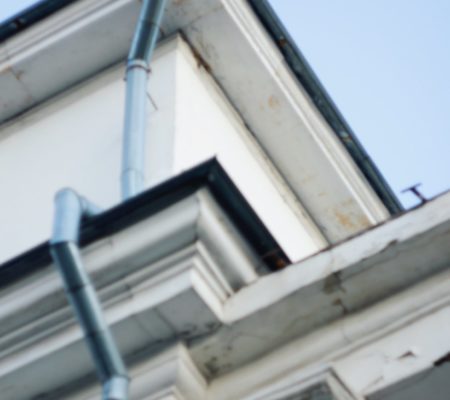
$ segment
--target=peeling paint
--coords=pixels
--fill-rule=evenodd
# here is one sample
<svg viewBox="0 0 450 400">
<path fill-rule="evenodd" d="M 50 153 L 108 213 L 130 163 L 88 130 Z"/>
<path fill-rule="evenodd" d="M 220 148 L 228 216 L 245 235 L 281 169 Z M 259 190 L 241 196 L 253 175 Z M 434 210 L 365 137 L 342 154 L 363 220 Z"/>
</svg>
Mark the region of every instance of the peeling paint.
<svg viewBox="0 0 450 400">
<path fill-rule="evenodd" d="M 410 349 L 399 356 L 397 358 L 398 360 L 402 360 L 410 358 L 415 358 L 419 356 L 419 352 L 414 348 L 412 348 Z"/>
<path fill-rule="evenodd" d="M 336 298 L 338 299 L 334 300 L 332 304 L 341 308 L 343 312 L 343 315 L 345 315 L 349 314 L 349 310 L 346 307 L 341 298 Z"/>
<path fill-rule="evenodd" d="M 342 284 L 341 274 L 338 270 L 338 272 L 333 273 L 327 277 L 324 281 L 323 288 L 324 293 L 329 294 L 330 294 L 336 291 L 341 291 L 345 293 L 346 291 Z"/>
</svg>

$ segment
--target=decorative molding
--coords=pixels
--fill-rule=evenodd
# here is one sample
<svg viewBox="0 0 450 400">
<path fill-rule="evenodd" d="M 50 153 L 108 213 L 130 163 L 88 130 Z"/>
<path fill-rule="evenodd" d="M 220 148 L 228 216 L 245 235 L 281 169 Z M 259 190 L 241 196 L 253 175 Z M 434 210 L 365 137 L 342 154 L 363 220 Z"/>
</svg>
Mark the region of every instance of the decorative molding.
<svg viewBox="0 0 450 400">
<path fill-rule="evenodd" d="M 90 246 L 83 251 L 83 257 L 98 289 L 105 311 L 106 318 L 118 337 L 119 346 L 124 355 L 131 354 L 146 346 L 170 340 L 199 337 L 217 329 L 221 323 L 223 302 L 236 290 L 257 277 L 251 251 L 206 190 L 202 189 L 190 197 L 115 235 Z M 32 375 L 33 367 L 47 365 L 49 373 L 65 352 L 78 352 L 84 345 L 81 332 L 76 324 L 65 300 L 63 289 L 56 271 L 49 267 L 34 281 L 25 281 L 22 287 L 16 285 L 16 290 L 3 296 L 0 317 L 0 389 L 5 383 L 13 389 L 21 378 L 33 381 Z M 79 379 L 84 367 L 79 370 L 74 360 L 65 372 L 70 380 Z M 45 383 L 37 381 L 36 388 L 27 385 L 23 390 L 43 390 L 39 385 Z M 125 324 L 128 330 L 126 335 L 119 333 Z"/>
<path fill-rule="evenodd" d="M 320 367 L 311 371 L 299 370 L 292 373 L 267 385 L 267 387 L 254 393 L 242 398 L 244 400 L 343 400 L 362 400 L 362 398 L 352 393 L 338 377 L 331 367 Z"/>
</svg>

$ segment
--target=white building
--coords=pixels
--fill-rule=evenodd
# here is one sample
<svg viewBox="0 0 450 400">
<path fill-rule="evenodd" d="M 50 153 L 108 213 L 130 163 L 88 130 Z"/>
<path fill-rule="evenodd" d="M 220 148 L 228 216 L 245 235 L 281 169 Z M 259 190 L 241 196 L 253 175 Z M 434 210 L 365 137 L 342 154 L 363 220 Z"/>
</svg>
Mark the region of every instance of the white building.
<svg viewBox="0 0 450 400">
<path fill-rule="evenodd" d="M 0 222 L 0 399 L 99 399 L 101 389 L 81 331 L 66 300 L 61 280 L 51 260 L 48 241 L 53 220 L 53 196 L 61 188 L 70 186 L 106 210 L 82 224 L 80 248 L 85 265 L 96 286 L 106 318 L 130 373 L 130 399 L 245 400 L 350 399 L 447 399 L 450 352 L 450 193 L 405 213 L 269 7 L 265 0 L 169 0 L 164 15 L 161 39 L 152 60 L 148 96 L 146 191 L 122 203 L 119 192 L 125 85 L 125 61 L 141 5 L 137 0 L 55 0 L 42 2 L 0 26 L 0 181 L 2 185 Z"/>
</svg>

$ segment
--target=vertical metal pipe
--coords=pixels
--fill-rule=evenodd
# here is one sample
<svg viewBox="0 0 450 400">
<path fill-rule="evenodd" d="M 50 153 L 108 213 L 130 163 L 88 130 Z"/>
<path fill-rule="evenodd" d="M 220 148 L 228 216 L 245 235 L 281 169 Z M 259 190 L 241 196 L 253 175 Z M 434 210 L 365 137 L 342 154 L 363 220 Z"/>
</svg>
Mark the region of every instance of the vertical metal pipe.
<svg viewBox="0 0 450 400">
<path fill-rule="evenodd" d="M 144 0 L 128 58 L 126 77 L 126 96 L 123 144 L 122 173 L 121 178 L 122 198 L 125 200 L 141 192 L 144 186 L 145 154 L 145 142 L 147 119 L 147 85 L 149 69 L 149 63 L 157 41 L 166 0 Z"/>
<path fill-rule="evenodd" d="M 100 303 L 91 280 L 83 265 L 78 246 L 78 237 L 82 218 L 97 214 L 99 210 L 69 188 L 59 191 L 55 198 L 55 218 L 50 250 L 54 262 L 58 268 L 63 281 L 67 297 L 74 310 L 82 329 L 96 367 L 97 373 L 103 384 L 103 400 L 128 400 L 128 378 L 126 368 L 110 330 L 104 318 Z"/>
<path fill-rule="evenodd" d="M 145 153 L 147 114 L 147 93 L 146 91 L 148 71 L 144 62 L 134 61 L 128 65 L 126 76 L 126 98 L 125 109 L 124 132 L 123 158 L 122 177 L 121 181 L 122 187 L 122 198 L 127 199 L 142 191 L 144 184 Z"/>
</svg>

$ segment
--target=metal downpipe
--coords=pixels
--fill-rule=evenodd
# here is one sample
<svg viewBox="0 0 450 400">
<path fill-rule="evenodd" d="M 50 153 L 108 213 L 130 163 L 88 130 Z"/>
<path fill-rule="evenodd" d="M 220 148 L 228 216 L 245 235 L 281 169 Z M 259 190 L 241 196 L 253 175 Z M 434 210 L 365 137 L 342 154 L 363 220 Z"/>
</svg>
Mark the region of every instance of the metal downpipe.
<svg viewBox="0 0 450 400">
<path fill-rule="evenodd" d="M 121 181 L 122 198 L 125 200 L 141 192 L 144 186 L 145 154 L 145 140 L 147 120 L 147 108 L 148 104 L 147 89 L 148 76 L 150 69 L 149 65 L 161 28 L 161 22 L 166 0 L 144 0 L 136 29 L 128 57 L 126 76 L 126 92 L 123 146 Z"/>
<path fill-rule="evenodd" d="M 129 380 L 125 365 L 102 312 L 101 305 L 90 278 L 83 265 L 78 246 L 80 226 L 83 218 L 88 218 L 99 213 L 99 209 L 70 189 L 63 189 L 55 196 L 55 215 L 53 231 L 50 246 L 51 255 L 60 272 L 68 299 L 74 310 L 77 318 L 81 326 L 99 377 L 103 385 L 103 400 L 127 400 Z"/>
<path fill-rule="evenodd" d="M 128 400 L 129 379 L 125 365 L 102 312 L 101 305 L 90 278 L 83 265 L 78 245 L 80 226 L 83 218 L 88 218 L 100 213 L 99 209 L 70 189 L 63 189 L 55 196 L 55 212 L 53 232 L 50 244 L 50 252 L 53 260 L 60 272 L 68 299 L 72 306 L 83 331 L 99 377 L 103 384 L 103 400 Z M 166 0 L 144 0 L 128 59 L 126 77 L 127 84 L 124 129 L 123 160 L 121 182 L 123 199 L 127 199 L 142 191 L 144 182 L 145 142 L 145 133 L 147 114 L 147 84 L 149 69 L 149 62 L 157 41 Z"/>
</svg>

